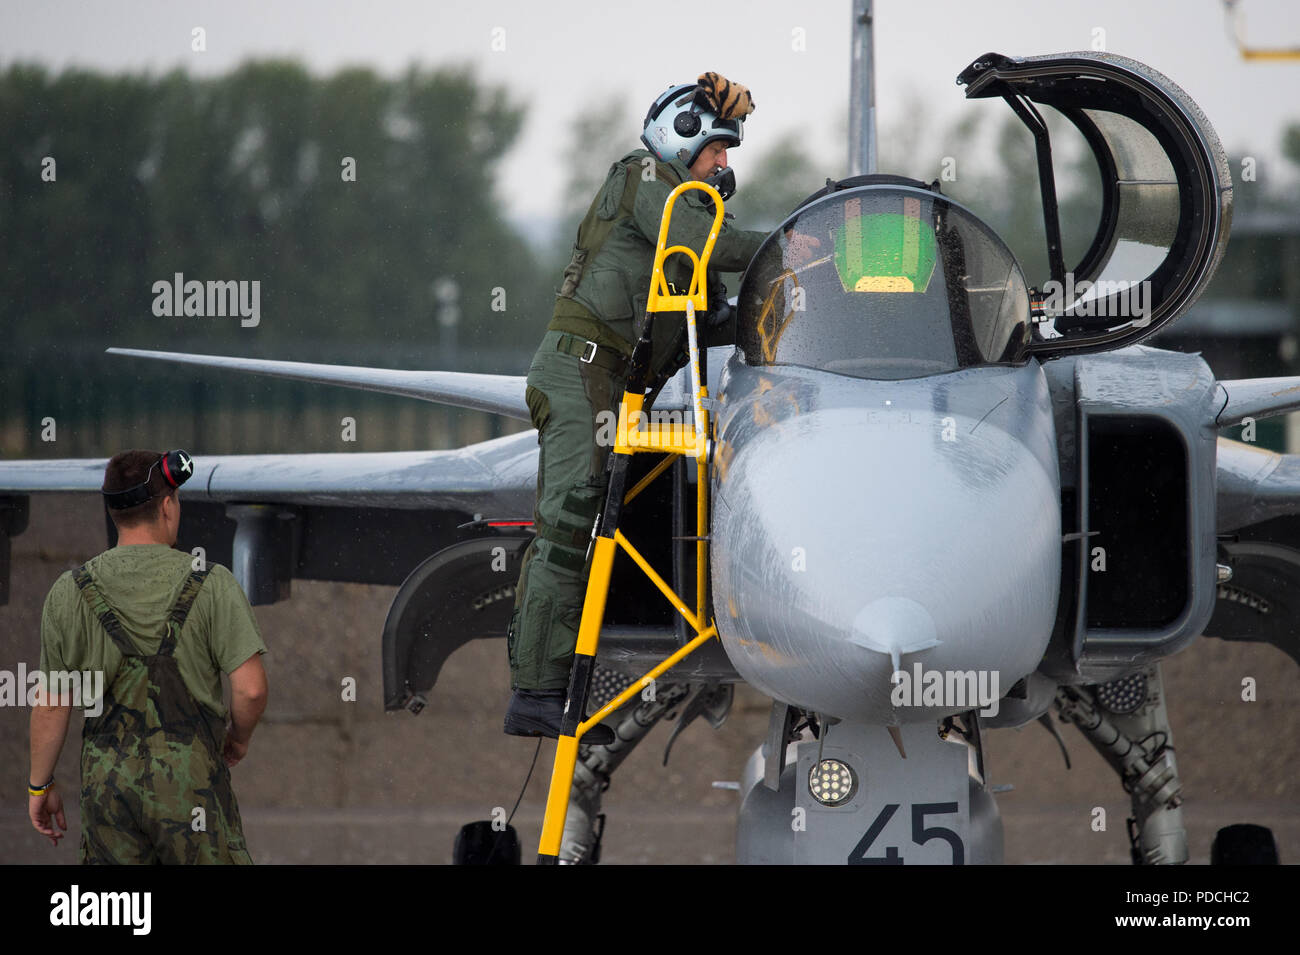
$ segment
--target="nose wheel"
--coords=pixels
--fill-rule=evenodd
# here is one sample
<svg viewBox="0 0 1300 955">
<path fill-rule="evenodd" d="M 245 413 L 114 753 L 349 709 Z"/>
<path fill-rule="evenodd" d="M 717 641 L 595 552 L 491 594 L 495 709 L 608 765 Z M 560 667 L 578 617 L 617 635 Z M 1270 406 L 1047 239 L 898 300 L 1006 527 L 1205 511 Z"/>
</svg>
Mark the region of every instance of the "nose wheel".
<svg viewBox="0 0 1300 955">
<path fill-rule="evenodd" d="M 1236 824 L 1219 829 L 1211 849 L 1211 865 L 1279 865 L 1279 855 L 1273 833 L 1268 827 L 1252 824 Z"/>
</svg>

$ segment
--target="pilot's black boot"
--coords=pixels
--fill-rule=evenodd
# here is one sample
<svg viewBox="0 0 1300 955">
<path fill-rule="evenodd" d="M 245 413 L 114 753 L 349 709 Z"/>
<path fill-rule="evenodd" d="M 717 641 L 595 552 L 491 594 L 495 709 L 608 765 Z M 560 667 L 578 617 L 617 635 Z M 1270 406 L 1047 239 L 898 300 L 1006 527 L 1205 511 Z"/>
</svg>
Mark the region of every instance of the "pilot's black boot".
<svg viewBox="0 0 1300 955">
<path fill-rule="evenodd" d="M 541 736 L 552 738 L 559 738 L 566 696 L 566 690 L 530 690 L 521 688 L 514 690 L 504 721 L 504 732 L 509 735 L 532 737 Z M 614 730 L 599 722 L 582 736 L 581 742 L 598 745 L 605 745 L 613 742 L 615 738 Z"/>
</svg>

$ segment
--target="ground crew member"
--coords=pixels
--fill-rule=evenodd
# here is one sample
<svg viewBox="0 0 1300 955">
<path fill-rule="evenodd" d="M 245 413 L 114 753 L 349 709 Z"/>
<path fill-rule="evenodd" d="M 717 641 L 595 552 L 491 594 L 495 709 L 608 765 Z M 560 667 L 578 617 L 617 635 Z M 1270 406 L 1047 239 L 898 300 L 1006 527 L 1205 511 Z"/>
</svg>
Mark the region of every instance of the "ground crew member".
<svg viewBox="0 0 1300 955">
<path fill-rule="evenodd" d="M 81 862 L 86 863 L 250 863 L 229 771 L 244 755 L 266 700 L 266 677 L 259 655 L 266 651 L 246 596 L 228 570 L 218 565 L 195 571 L 191 555 L 174 550 L 181 516 L 177 488 L 193 471 L 187 453 L 132 450 L 115 455 L 107 464 L 102 492 L 119 535 L 117 545 L 58 578 L 47 597 L 41 623 L 41 672 L 102 671 L 104 692 L 99 716 L 85 716 L 81 759 Z M 51 698 L 32 708 L 29 815 L 35 828 L 57 845 L 67 827 L 53 772 L 66 736 L 73 704 L 92 707 L 93 701 Z M 219 672 L 229 673 L 231 687 L 230 726 L 227 731 Z"/>
<path fill-rule="evenodd" d="M 661 220 L 667 196 L 680 182 L 728 176 L 726 150 L 741 143 L 744 119 L 754 108 L 748 89 L 706 72 L 696 83 L 673 86 L 653 102 L 643 123 L 645 150 L 634 150 L 614 163 L 581 224 L 548 329 L 530 366 L 525 396 L 540 444 L 534 538 L 524 556 L 508 638 L 513 694 L 504 722 L 507 735 L 558 737 L 586 588 L 586 554 L 594 520 L 606 497 L 609 445 L 598 438 L 598 415 L 618 408 L 634 343 L 640 336 Z M 700 254 L 715 217 L 696 190 L 679 199 L 673 208 L 667 246 L 683 245 Z M 684 314 L 656 316 L 650 379 L 670 373 L 685 364 Z M 742 271 L 767 235 L 722 225 L 709 264 L 722 271 Z M 692 269 L 685 255 L 668 259 L 665 276 L 679 293 L 688 290 Z M 612 742 L 613 732 L 600 724 L 583 736 L 587 743 Z M 719 288 L 710 268 L 709 292 Z"/>
</svg>

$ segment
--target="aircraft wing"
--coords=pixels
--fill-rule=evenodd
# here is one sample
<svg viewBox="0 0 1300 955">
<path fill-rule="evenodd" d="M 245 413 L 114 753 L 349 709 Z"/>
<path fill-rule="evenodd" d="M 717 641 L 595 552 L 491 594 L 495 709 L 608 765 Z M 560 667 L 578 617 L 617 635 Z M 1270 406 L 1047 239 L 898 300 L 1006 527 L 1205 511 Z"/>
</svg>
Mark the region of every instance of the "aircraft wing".
<svg viewBox="0 0 1300 955">
<path fill-rule="evenodd" d="M 499 414 L 524 421 L 531 421 L 525 400 L 525 377 L 441 371 L 419 371 L 373 368 L 119 348 L 108 348 L 107 353 L 112 354 L 318 383 L 336 385 L 414 398 Z"/>
<path fill-rule="evenodd" d="M 454 450 L 398 452 L 235 455 L 195 455 L 193 476 L 181 489 L 182 502 L 267 503 L 320 506 L 413 509 L 448 509 L 468 513 L 531 513 L 536 475 L 536 435 L 533 431 L 510 435 Z M 68 492 L 99 493 L 107 458 L 0 461 L 0 495 Z"/>
<path fill-rule="evenodd" d="M 464 526 L 477 518 L 530 520 L 535 494 L 537 443 L 532 430 L 453 450 L 408 452 L 233 455 L 206 456 L 195 447 L 195 475 L 180 489 L 183 506 L 179 548 L 202 547 L 209 560 L 229 565 L 255 605 L 285 598 L 292 577 L 399 585 L 426 556 L 467 536 Z M 110 354 L 336 385 L 405 396 L 529 420 L 523 377 L 436 371 L 412 371 L 112 348 Z M 6 539 L 23 531 L 29 494 L 99 491 L 106 459 L 0 461 L 0 530 Z M 0 567 L 0 602 L 9 575 Z M 116 534 L 106 518 L 110 544 Z"/>
<path fill-rule="evenodd" d="M 1217 528 L 1220 534 L 1227 534 L 1279 518 L 1300 514 L 1300 455 L 1278 453 L 1250 444 L 1220 437 L 1217 449 Z"/>
<path fill-rule="evenodd" d="M 230 566 L 254 603 L 269 603 L 287 596 L 292 577 L 399 585 L 415 565 L 432 553 L 474 532 L 461 526 L 476 520 L 531 520 L 535 493 L 537 446 L 535 432 L 529 430 L 458 449 L 439 451 L 205 456 L 195 451 L 195 475 L 181 487 L 182 525 L 178 548 L 203 547 L 208 559 Z M 25 529 L 28 495 L 61 492 L 99 493 L 106 459 L 100 459 L 0 461 L 0 502 L 5 502 L 7 537 Z"/>
<path fill-rule="evenodd" d="M 207 456 L 194 447 L 196 473 L 182 488 L 182 527 L 177 546 L 189 550 L 200 546 L 209 560 L 229 565 L 255 605 L 286 598 L 292 577 L 400 585 L 423 558 L 482 529 L 475 518 L 530 520 L 535 492 L 537 444 L 532 431 L 448 451 Z M 432 371 L 409 371 L 113 348 L 111 354 L 329 384 L 406 396 L 529 420 L 523 377 Z M 0 531 L 5 541 L 25 529 L 29 494 L 99 491 L 106 459 L 0 461 Z M 7 562 L 0 569 L 0 603 L 7 597 Z M 106 519 L 110 545 L 116 532 Z"/>
<path fill-rule="evenodd" d="M 1205 634 L 1225 639 L 1272 643 L 1300 663 L 1300 455 L 1278 453 L 1221 437 L 1218 442 L 1217 526 L 1220 536 L 1220 561 L 1231 567 L 1231 579 L 1219 581 L 1214 612 Z M 1291 389 L 1276 386 L 1300 384 L 1295 379 L 1261 382 L 1259 387 L 1274 395 L 1274 405 L 1267 410 L 1241 387 L 1226 389 L 1240 407 L 1227 406 L 1224 416 L 1230 424 L 1253 412 L 1268 411 Z"/>
</svg>

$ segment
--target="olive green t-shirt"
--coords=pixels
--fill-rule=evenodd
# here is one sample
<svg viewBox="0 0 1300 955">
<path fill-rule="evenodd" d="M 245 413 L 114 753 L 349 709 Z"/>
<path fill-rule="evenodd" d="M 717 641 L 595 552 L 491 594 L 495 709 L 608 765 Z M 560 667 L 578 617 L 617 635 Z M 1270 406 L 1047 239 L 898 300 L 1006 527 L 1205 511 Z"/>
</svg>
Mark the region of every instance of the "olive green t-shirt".
<svg viewBox="0 0 1300 955">
<path fill-rule="evenodd" d="M 228 569 L 213 564 L 187 617 L 174 653 L 184 683 L 194 697 L 223 719 L 228 711 L 223 702 L 220 672 L 231 673 L 255 654 L 267 652 L 247 598 Z M 162 544 L 117 546 L 88 561 L 88 572 L 141 654 L 156 654 L 166 627 L 166 618 L 192 568 L 192 556 Z M 41 621 L 41 670 L 48 673 L 53 670 L 101 670 L 106 693 L 123 657 L 79 591 L 70 570 L 58 578 L 46 598 Z"/>
</svg>

